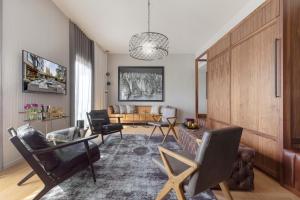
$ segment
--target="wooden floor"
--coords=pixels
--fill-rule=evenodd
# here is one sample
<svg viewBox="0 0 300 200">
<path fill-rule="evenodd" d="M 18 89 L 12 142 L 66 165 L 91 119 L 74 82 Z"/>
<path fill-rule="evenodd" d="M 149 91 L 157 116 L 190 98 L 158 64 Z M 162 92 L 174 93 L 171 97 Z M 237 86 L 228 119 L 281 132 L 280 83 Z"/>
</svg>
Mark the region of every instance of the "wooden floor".
<svg viewBox="0 0 300 200">
<path fill-rule="evenodd" d="M 35 176 L 32 178 L 22 186 L 20 187 L 15 184 L 30 171 L 29 167 L 24 161 L 10 168 L 0 172 L 0 200 L 23 200 L 21 199 L 31 200 L 35 194 L 36 194 L 42 189 L 43 185 L 37 176 Z M 232 192 L 233 196 L 235 200 L 300 200 L 300 198 L 291 193 L 282 187 L 275 181 L 261 172 L 255 169 L 255 190 L 252 192 Z M 152 129 L 139 127 L 137 128 L 127 127 L 124 132 L 127 134 L 141 134 L 150 133 Z M 214 191 L 217 196 L 218 200 L 224 200 L 222 193 L 218 191 Z"/>
</svg>

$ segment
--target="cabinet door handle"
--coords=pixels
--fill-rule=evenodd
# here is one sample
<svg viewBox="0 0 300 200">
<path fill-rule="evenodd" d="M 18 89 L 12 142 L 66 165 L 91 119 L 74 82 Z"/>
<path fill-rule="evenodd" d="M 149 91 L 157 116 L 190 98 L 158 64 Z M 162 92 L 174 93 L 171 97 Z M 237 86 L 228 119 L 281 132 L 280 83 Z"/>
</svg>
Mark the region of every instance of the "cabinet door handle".
<svg viewBox="0 0 300 200">
<path fill-rule="evenodd" d="M 275 42 L 275 97 L 281 97 L 281 41 L 280 39 L 276 39 Z"/>
</svg>

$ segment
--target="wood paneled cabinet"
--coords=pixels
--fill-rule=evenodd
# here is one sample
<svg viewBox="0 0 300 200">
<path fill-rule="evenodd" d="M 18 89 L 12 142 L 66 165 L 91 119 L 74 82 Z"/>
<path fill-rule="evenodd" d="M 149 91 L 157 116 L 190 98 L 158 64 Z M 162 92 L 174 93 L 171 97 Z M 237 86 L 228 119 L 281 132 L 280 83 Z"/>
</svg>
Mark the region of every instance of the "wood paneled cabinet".
<svg viewBox="0 0 300 200">
<path fill-rule="evenodd" d="M 208 113 L 210 117 L 216 120 L 228 123 L 230 123 L 230 55 L 229 51 L 227 51 L 219 56 L 218 56 L 213 59 L 208 63 L 207 72 L 209 83 L 207 87 L 208 91 L 207 95 L 209 100 L 207 106 Z"/>
<path fill-rule="evenodd" d="M 279 179 L 282 153 L 283 148 L 291 148 L 300 146 L 300 122 L 296 120 L 300 119 L 300 80 L 300 21 L 300 0 L 267 0 L 258 8 L 208 50 L 207 78 L 208 90 L 208 125 L 213 128 L 236 125 L 244 128 L 242 142 L 257 150 L 256 165 L 263 170 L 274 177 Z"/>
<path fill-rule="evenodd" d="M 276 52 L 278 47 L 276 44 L 281 38 L 279 31 L 279 26 L 278 22 L 273 24 L 244 41 L 233 47 L 231 52 L 231 113 L 232 119 L 231 123 L 242 127 L 262 133 L 268 136 L 272 139 L 277 140 L 279 134 L 280 118 L 280 107 L 281 97 L 276 94 L 276 84 L 280 84 L 275 72 L 280 68 L 276 66 L 277 59 Z"/>
</svg>

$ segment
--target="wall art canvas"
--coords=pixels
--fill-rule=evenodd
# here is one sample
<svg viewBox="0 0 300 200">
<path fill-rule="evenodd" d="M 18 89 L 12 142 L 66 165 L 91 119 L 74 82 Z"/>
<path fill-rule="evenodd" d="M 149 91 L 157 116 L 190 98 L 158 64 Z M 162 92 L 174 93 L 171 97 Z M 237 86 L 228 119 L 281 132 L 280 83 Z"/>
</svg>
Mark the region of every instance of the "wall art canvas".
<svg viewBox="0 0 300 200">
<path fill-rule="evenodd" d="M 164 101 L 164 67 L 126 67 L 120 66 L 118 70 L 118 95 L 119 101 Z"/>
</svg>

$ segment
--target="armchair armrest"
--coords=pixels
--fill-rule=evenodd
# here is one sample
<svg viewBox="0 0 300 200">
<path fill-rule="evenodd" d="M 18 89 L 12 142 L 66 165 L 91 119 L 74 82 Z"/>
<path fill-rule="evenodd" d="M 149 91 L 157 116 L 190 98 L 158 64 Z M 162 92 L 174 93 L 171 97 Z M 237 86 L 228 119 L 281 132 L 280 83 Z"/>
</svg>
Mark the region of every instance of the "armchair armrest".
<svg viewBox="0 0 300 200">
<path fill-rule="evenodd" d="M 161 121 L 162 116 L 160 115 L 156 115 L 152 114 L 152 117 L 155 122 L 157 122 Z"/>
<path fill-rule="evenodd" d="M 74 141 L 61 144 L 51 147 L 37 150 L 30 150 L 30 152 L 37 155 L 46 153 L 51 152 L 55 150 L 67 147 L 73 145 L 84 142 L 85 143 L 89 142 L 87 141 L 93 139 L 94 139 L 98 137 L 97 135 L 92 135 L 94 136 L 91 136 L 77 140 L 74 140 Z"/>
<path fill-rule="evenodd" d="M 176 123 L 177 117 L 170 117 L 166 118 L 169 124 L 175 125 Z"/>
<path fill-rule="evenodd" d="M 160 155 L 165 154 L 176 159 L 177 160 L 191 167 L 195 170 L 199 167 L 198 163 L 197 163 L 193 160 L 187 158 L 179 154 L 169 150 L 163 147 L 158 147 L 159 151 L 162 154 Z M 163 157 L 164 159 L 164 156 Z"/>
</svg>

